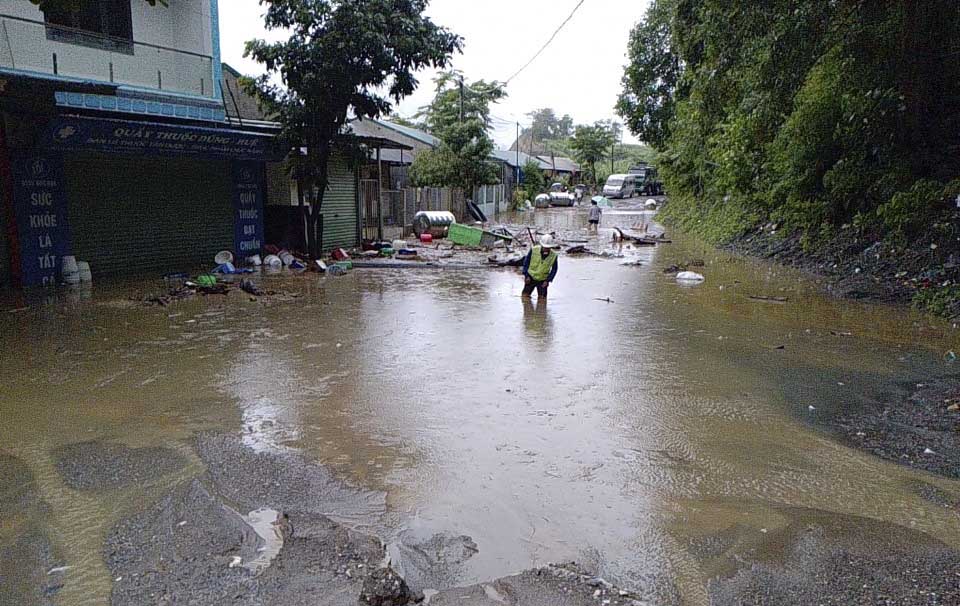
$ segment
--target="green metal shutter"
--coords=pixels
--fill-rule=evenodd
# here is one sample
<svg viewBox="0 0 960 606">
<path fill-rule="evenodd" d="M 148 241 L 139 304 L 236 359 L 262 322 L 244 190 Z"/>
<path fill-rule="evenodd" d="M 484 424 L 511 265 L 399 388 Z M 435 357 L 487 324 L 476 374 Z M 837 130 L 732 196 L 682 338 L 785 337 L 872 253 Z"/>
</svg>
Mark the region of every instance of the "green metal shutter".
<svg viewBox="0 0 960 606">
<path fill-rule="evenodd" d="M 212 266 L 215 252 L 234 248 L 234 216 L 231 166 L 229 162 L 175 158 L 91 156 L 66 158 L 68 209 L 74 252 L 78 259 L 90 262 L 93 274 L 104 275 L 167 272 Z"/>
<path fill-rule="evenodd" d="M 11 283 L 9 251 L 9 247 L 7 233 L 7 213 L 5 208 L 0 203 L 0 289 L 9 287 Z"/>
<path fill-rule="evenodd" d="M 323 221 L 323 245 L 326 250 L 339 247 L 350 248 L 358 245 L 358 209 L 357 205 L 355 173 L 353 168 L 343 156 L 333 156 L 329 166 L 329 188 L 325 193 L 322 209 Z"/>
</svg>

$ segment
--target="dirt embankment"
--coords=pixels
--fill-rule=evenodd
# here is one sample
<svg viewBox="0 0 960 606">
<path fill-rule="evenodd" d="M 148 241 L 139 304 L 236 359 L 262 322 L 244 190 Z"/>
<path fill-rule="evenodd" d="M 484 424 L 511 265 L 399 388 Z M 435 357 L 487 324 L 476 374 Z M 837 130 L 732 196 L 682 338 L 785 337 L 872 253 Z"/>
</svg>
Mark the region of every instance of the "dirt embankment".
<svg viewBox="0 0 960 606">
<path fill-rule="evenodd" d="M 842 298 L 908 304 L 926 295 L 932 298 L 939 293 L 946 295 L 954 285 L 960 284 L 960 250 L 957 242 L 932 235 L 915 240 L 902 247 L 861 233 L 853 227 L 839 230 L 836 236 L 828 241 L 805 246 L 800 234 L 787 235 L 777 230 L 777 225 L 768 225 L 746 234 L 724 247 L 735 252 L 772 261 L 810 273 L 823 283 L 828 292 Z M 934 310 L 948 317 L 960 317 L 960 299 Z"/>
</svg>

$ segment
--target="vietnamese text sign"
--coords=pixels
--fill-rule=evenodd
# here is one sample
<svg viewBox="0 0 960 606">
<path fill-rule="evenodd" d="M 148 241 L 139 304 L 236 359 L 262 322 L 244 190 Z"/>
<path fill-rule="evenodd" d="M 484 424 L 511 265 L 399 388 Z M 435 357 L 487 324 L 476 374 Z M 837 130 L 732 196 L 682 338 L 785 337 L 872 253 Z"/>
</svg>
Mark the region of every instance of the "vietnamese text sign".
<svg viewBox="0 0 960 606">
<path fill-rule="evenodd" d="M 259 254 L 263 245 L 264 233 L 263 208 L 264 199 L 263 184 L 263 163 L 252 161 L 234 161 L 233 166 L 234 198 L 235 216 L 235 246 L 237 255 L 241 260 L 253 255 Z"/>
<path fill-rule="evenodd" d="M 62 257 L 70 253 L 70 232 L 67 220 L 66 200 L 62 158 L 54 156 L 27 156 L 14 159 L 12 166 L 14 185 L 14 204 L 20 253 L 23 282 L 24 286 L 55 285 L 59 282 L 62 265 Z"/>
<path fill-rule="evenodd" d="M 45 134 L 44 145 L 58 149 L 70 149 L 117 153 L 180 156 L 194 156 L 207 158 L 272 159 L 274 150 L 271 137 L 259 134 L 239 131 L 128 121 L 62 117 L 53 121 Z"/>
</svg>

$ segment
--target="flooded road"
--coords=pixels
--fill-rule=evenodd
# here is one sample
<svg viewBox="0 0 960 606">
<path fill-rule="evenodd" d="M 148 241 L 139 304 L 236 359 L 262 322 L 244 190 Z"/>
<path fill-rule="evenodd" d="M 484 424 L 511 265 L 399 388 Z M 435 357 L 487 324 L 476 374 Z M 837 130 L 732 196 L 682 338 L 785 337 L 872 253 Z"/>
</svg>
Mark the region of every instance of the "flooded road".
<svg viewBox="0 0 960 606">
<path fill-rule="evenodd" d="M 625 258 L 563 258 L 548 301 L 521 300 L 522 279 L 512 270 L 356 270 L 342 278 L 307 276 L 264 279 L 265 286 L 301 293 L 295 300 L 263 305 L 243 297 L 204 297 L 163 308 L 134 305 L 127 297 L 160 285 L 97 286 L 89 296 L 65 296 L 5 315 L 0 331 L 3 355 L 0 365 L 0 453 L 25 465 L 19 474 L 34 477 L 38 502 L 3 508 L 0 541 L 24 552 L 22 537 L 36 531 L 49 537 L 49 550 L 31 558 L 52 567 L 66 567 L 51 600 L 64 605 L 106 603 L 113 581 L 103 559 L 105 536 L 119 519 L 206 468 L 193 446 L 196 432 L 213 430 L 241 436 L 243 444 L 261 452 L 291 452 L 324 466 L 356 489 L 385 495 L 385 504 L 351 508 L 351 498 L 335 502 L 324 513 L 382 538 L 402 568 L 407 548 L 438 536 L 471 537 L 476 553 L 434 571 L 410 570 L 425 588 L 442 589 L 492 579 L 551 562 L 576 560 L 660 603 L 707 605 L 709 579 L 734 572 L 725 554 L 734 547 L 776 559 L 764 538 L 809 516 L 851 515 L 910 529 L 960 549 L 960 516 L 923 498 L 916 485 L 931 485 L 960 501 L 960 484 L 882 461 L 842 445 L 818 425 L 823 418 L 872 399 L 905 393 L 912 383 L 955 373 L 942 356 L 960 345 L 953 327 L 904 310 L 831 299 L 800 275 L 677 240 L 672 244 L 624 251 Z M 71 478 L 66 448 L 96 440 L 122 445 L 156 464 L 133 484 Z M 664 267 L 703 258 L 704 285 L 681 288 Z M 579 228 L 584 215 L 557 210 L 536 213 L 538 226 Z M 600 237 L 606 244 L 612 225 L 629 226 L 650 216 L 607 211 Z M 756 301 L 751 296 L 788 297 L 783 304 Z"/>
</svg>

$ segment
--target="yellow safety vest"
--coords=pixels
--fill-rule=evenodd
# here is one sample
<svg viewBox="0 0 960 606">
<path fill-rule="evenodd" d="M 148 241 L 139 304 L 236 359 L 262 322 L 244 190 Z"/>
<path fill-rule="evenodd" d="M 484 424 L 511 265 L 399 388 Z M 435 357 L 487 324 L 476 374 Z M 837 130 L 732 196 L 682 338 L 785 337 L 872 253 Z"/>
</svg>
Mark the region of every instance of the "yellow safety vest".
<svg viewBox="0 0 960 606">
<path fill-rule="evenodd" d="M 535 246 L 532 251 L 531 258 L 528 269 L 528 274 L 535 282 L 543 282 L 548 278 L 558 258 L 558 254 L 554 250 L 550 250 L 546 258 L 542 257 L 542 246 Z"/>
</svg>

